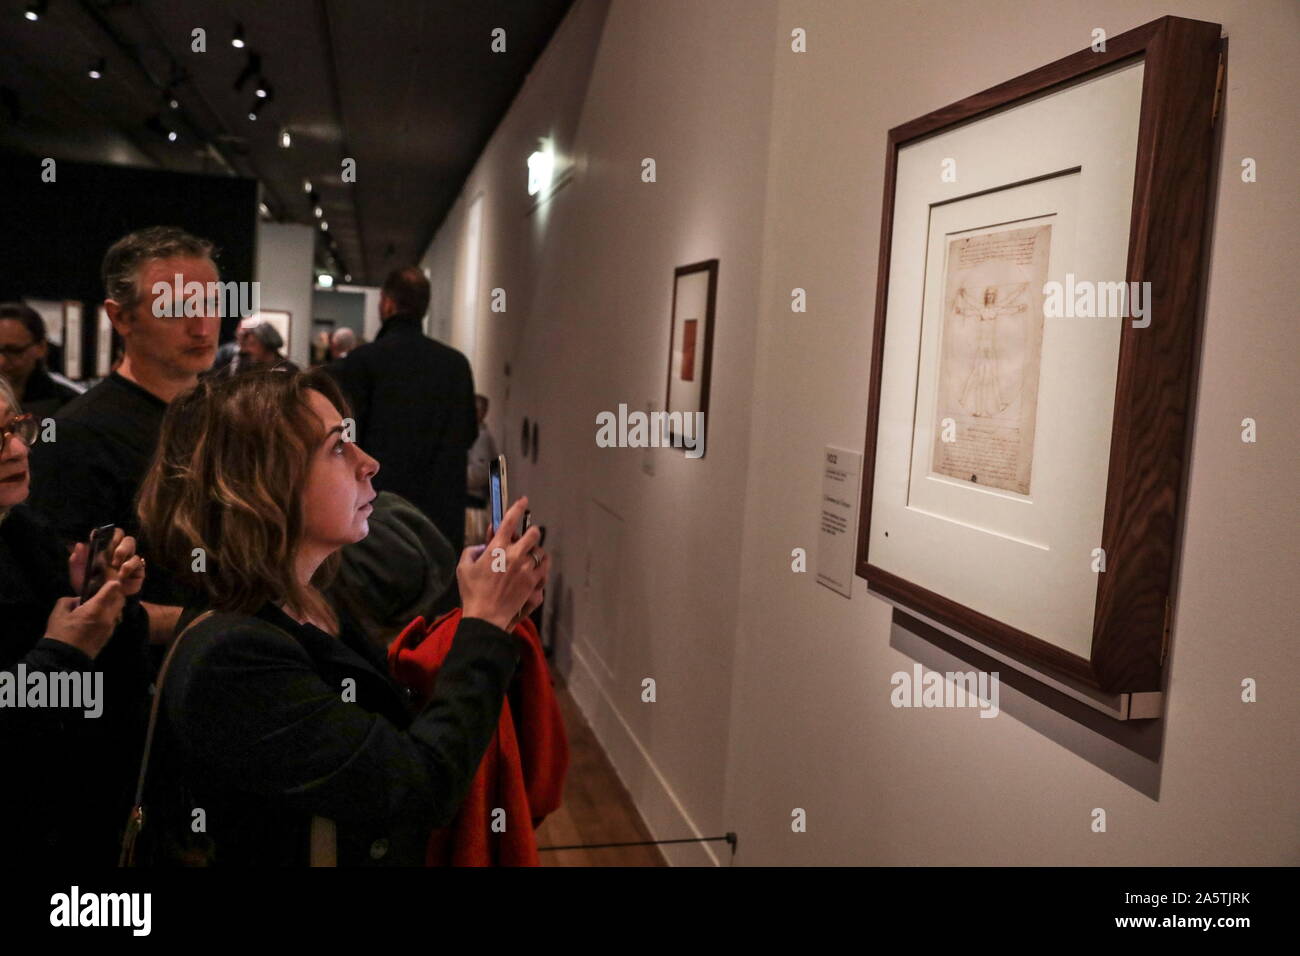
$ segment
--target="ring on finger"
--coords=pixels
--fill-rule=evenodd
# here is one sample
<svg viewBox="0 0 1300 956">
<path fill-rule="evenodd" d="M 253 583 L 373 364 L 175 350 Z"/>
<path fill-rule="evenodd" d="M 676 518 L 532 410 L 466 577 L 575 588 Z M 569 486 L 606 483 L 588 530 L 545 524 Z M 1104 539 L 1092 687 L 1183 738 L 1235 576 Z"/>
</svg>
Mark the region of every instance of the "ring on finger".
<svg viewBox="0 0 1300 956">
<path fill-rule="evenodd" d="M 529 553 L 535 564 L 535 569 L 540 567 L 542 563 L 542 560 L 537 549 L 530 549 Z"/>
</svg>

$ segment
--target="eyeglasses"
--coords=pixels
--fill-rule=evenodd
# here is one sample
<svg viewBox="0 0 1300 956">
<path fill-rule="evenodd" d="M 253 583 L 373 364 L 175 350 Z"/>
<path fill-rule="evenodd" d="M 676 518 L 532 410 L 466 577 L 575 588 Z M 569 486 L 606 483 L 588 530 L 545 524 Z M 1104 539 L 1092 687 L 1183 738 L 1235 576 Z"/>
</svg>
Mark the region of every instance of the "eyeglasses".
<svg viewBox="0 0 1300 956">
<path fill-rule="evenodd" d="M 5 426 L 0 426 L 0 452 L 7 445 L 10 437 L 15 435 L 29 447 L 34 443 L 38 430 L 38 422 L 32 414 L 24 414 L 14 418 Z"/>
<path fill-rule="evenodd" d="M 34 340 L 25 345 L 17 346 L 12 345 L 6 346 L 0 346 L 0 356 L 7 358 L 17 358 L 38 343 Z"/>
</svg>

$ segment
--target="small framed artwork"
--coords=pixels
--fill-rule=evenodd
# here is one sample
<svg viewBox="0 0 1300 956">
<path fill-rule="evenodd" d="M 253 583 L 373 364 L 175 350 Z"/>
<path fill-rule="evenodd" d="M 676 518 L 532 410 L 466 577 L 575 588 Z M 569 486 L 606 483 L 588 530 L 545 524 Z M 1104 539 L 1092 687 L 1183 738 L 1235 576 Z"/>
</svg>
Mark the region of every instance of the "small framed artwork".
<svg viewBox="0 0 1300 956">
<path fill-rule="evenodd" d="M 63 303 L 64 369 L 63 374 L 68 378 L 75 381 L 82 379 L 83 375 L 82 351 L 83 347 L 83 330 L 82 325 L 83 305 L 80 301 L 68 300 Z"/>
<path fill-rule="evenodd" d="M 665 413 L 680 413 L 681 417 L 699 412 L 707 418 L 714 332 L 714 322 L 719 259 L 712 259 L 679 267 L 675 271 L 672 301 L 667 390 Z M 672 424 L 673 418 L 666 418 L 670 440 L 676 445 L 680 439 Z"/>
<path fill-rule="evenodd" d="M 1168 643 L 1180 489 L 1188 450 L 1186 430 L 1203 268 L 1222 43 L 1218 24 L 1167 16 L 1107 40 L 1105 51 L 1084 50 L 894 128 L 888 135 L 856 570 L 873 592 L 1024 669 L 1115 700 L 1120 717 L 1156 716 Z"/>
<path fill-rule="evenodd" d="M 110 373 L 112 368 L 113 346 L 113 328 L 106 309 L 101 303 L 97 310 L 96 339 L 96 358 L 95 375 L 99 378 L 107 377 Z"/>
</svg>

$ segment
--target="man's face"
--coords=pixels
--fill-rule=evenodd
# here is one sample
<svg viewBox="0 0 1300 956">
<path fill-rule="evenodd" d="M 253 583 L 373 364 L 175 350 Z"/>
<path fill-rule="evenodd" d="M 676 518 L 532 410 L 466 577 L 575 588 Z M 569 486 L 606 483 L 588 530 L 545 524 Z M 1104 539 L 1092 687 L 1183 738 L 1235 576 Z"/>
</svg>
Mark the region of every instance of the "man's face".
<svg viewBox="0 0 1300 956">
<path fill-rule="evenodd" d="M 46 346 L 44 342 L 37 343 L 22 322 L 14 319 L 0 319 L 0 371 L 20 394 L 25 388 L 26 383 L 37 364 L 46 354 Z"/>
<path fill-rule="evenodd" d="M 241 340 L 240 352 L 250 364 L 258 365 L 268 363 L 272 358 L 272 354 L 253 333 L 247 332 Z"/>
<path fill-rule="evenodd" d="M 105 304 L 115 328 L 124 340 L 128 357 L 135 363 L 147 365 L 157 372 L 172 378 L 188 378 L 208 369 L 214 360 L 220 324 L 219 302 L 206 296 L 208 283 L 215 283 L 218 279 L 215 267 L 208 258 L 177 257 L 149 261 L 141 266 L 137 275 L 137 303 L 128 309 L 110 300 Z M 155 284 L 164 283 L 171 288 L 171 297 L 175 299 L 175 277 L 180 274 L 181 307 L 186 303 L 185 285 L 192 282 L 202 283 L 204 290 L 202 315 L 186 316 L 183 308 L 172 310 L 158 308 L 163 315 L 155 315 Z M 172 317 L 173 310 L 182 313 L 177 317 Z"/>
</svg>

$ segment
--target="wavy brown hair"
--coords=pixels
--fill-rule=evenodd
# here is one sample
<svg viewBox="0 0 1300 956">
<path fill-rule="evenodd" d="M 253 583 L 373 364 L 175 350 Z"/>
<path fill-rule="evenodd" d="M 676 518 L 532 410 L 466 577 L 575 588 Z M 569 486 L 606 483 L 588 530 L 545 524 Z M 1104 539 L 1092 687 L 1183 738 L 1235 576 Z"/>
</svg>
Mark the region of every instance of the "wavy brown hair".
<svg viewBox="0 0 1300 956">
<path fill-rule="evenodd" d="M 158 448 L 139 492 L 137 510 L 148 553 L 180 580 L 207 596 L 213 609 L 253 614 L 267 601 L 283 602 L 300 611 L 334 617 L 320 592 L 337 572 L 339 557 L 336 552 L 320 566 L 308 588 L 295 579 L 294 560 L 303 536 L 302 499 L 313 454 L 326 435 L 308 401 L 309 388 L 324 394 L 346 418 L 350 413 L 336 383 L 324 371 L 291 372 L 256 369 L 227 378 L 208 378 L 170 403 L 162 425 Z M 206 567 L 200 572 L 193 569 L 195 548 L 202 548 Z"/>
</svg>

